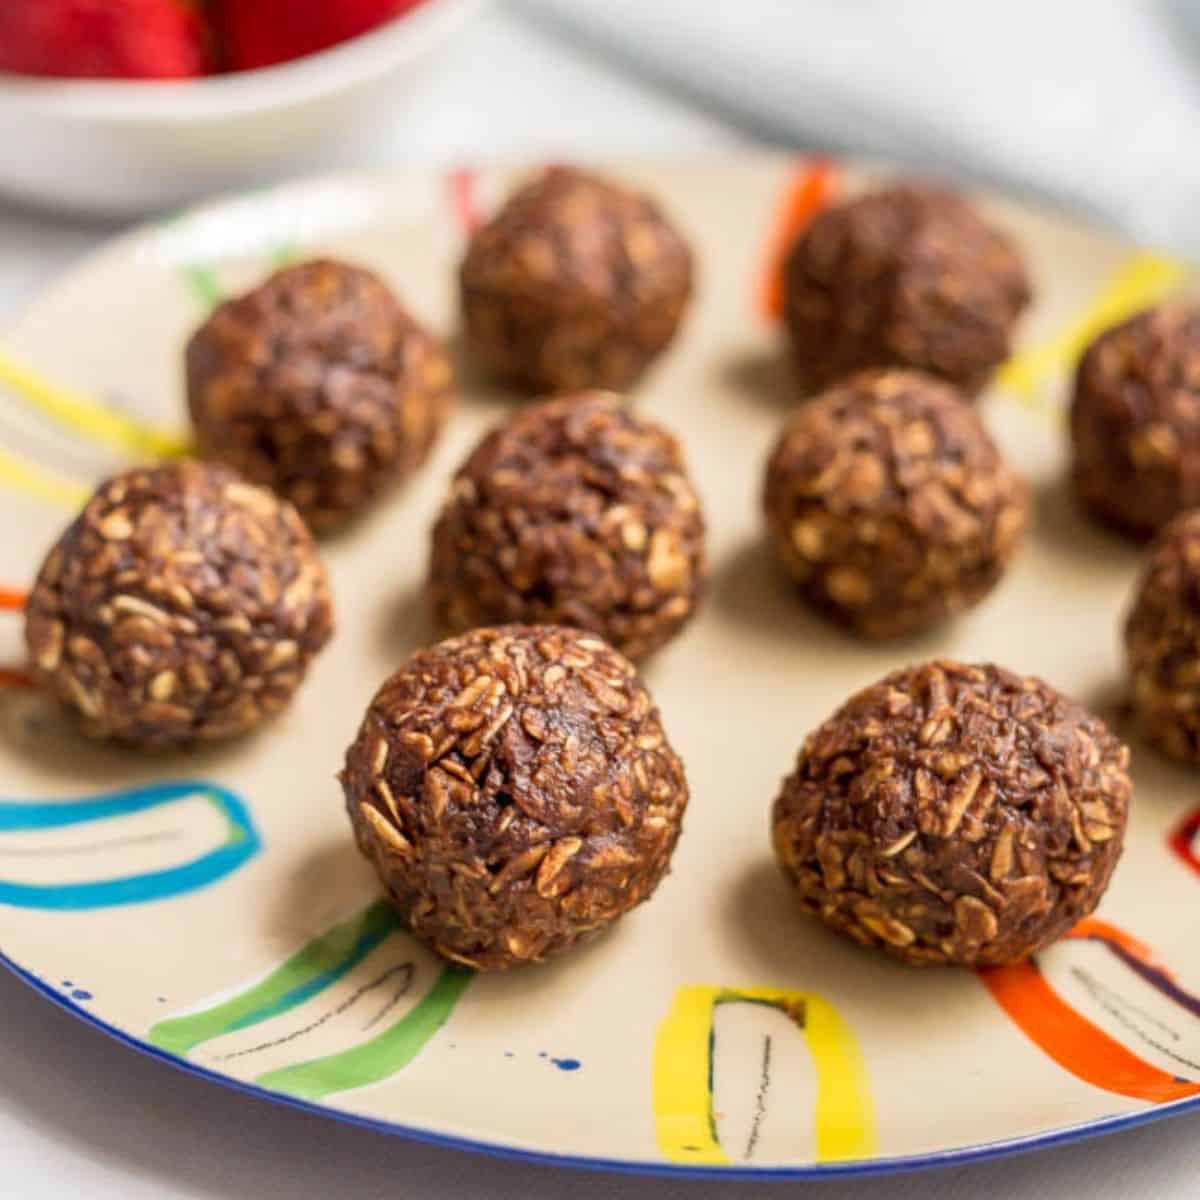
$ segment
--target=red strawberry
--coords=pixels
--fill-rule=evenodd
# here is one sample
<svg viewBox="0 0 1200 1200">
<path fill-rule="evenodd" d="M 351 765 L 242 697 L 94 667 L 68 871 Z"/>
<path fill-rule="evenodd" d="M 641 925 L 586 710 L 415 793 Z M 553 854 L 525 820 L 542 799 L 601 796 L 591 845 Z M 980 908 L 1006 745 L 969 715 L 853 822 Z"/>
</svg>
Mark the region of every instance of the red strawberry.
<svg viewBox="0 0 1200 1200">
<path fill-rule="evenodd" d="M 176 78 L 200 75 L 205 67 L 205 32 L 197 9 L 185 0 L 0 0 L 0 71 L 43 76 L 106 78 Z"/>
<path fill-rule="evenodd" d="M 225 65 L 234 71 L 265 67 L 309 55 L 360 35 L 413 8 L 421 0 L 213 0 L 213 21 L 224 50 Z"/>
</svg>

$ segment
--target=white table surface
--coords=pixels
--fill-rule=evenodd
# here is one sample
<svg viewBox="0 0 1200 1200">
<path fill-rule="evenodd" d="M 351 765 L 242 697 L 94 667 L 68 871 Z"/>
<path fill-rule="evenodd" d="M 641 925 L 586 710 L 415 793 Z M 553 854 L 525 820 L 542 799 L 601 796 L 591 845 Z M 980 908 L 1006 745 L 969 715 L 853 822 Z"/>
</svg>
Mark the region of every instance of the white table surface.
<svg viewBox="0 0 1200 1200">
<path fill-rule="evenodd" d="M 82 1196 L 94 1200 L 188 1197 L 316 1199 L 338 1198 L 540 1200 L 570 1194 L 573 1200 L 697 1197 L 703 1200 L 800 1190 L 813 1200 L 973 1200 L 977 1198 L 1087 1196 L 1093 1200 L 1173 1200 L 1200 1195 L 1200 1130 L 1194 1117 L 1185 1116 L 1112 1136 L 1002 1161 L 914 1175 L 790 1185 L 725 1184 L 568 1172 L 437 1148 L 352 1128 L 247 1097 L 136 1055 L 54 1007 L 0 970 L 0 1197 Z M 546 37 L 506 10 L 493 10 L 462 38 L 447 63 L 398 121 L 388 161 L 435 165 L 474 160 L 554 156 L 681 156 L 728 151 L 745 144 L 739 132 Z M 20 209 L 0 201 L 0 321 L 19 310 L 45 283 L 114 232 L 114 228 Z"/>
</svg>

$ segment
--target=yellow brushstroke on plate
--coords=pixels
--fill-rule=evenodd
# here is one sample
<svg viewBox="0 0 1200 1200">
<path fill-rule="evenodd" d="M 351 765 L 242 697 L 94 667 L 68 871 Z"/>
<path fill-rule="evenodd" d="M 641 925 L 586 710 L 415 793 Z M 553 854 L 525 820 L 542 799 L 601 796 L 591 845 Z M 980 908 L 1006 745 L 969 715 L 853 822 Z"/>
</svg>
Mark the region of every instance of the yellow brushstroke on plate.
<svg viewBox="0 0 1200 1200">
<path fill-rule="evenodd" d="M 816 1136 L 818 1161 L 831 1162 L 871 1156 L 877 1152 L 874 1115 L 865 1064 L 853 1033 L 848 1024 L 831 1004 L 819 995 L 808 993 L 804 995 L 806 1023 L 805 1034 L 815 1064 L 818 1081 Z"/>
<path fill-rule="evenodd" d="M 188 453 L 189 441 L 179 434 L 158 428 L 115 411 L 83 395 L 51 383 L 7 352 L 0 349 L 0 386 L 5 386 L 34 408 L 73 432 L 87 439 L 142 458 L 176 457 Z"/>
<path fill-rule="evenodd" d="M 72 510 L 80 510 L 90 494 L 90 489 L 84 485 L 32 464 L 0 448 L 0 484 L 13 489 Z"/>
<path fill-rule="evenodd" d="M 852 1031 L 831 1003 L 818 994 L 770 988 L 736 989 L 691 984 L 677 989 L 671 1010 L 658 1027 L 653 1068 L 653 1101 L 659 1150 L 672 1162 L 727 1166 L 731 1161 L 719 1142 L 714 1118 L 712 1090 L 713 1022 L 716 1007 L 723 1002 L 747 1002 L 769 1005 L 786 1013 L 806 1039 L 817 1075 L 817 1098 L 813 1115 L 818 1162 L 827 1162 L 869 1157 L 877 1152 L 874 1110 L 865 1064 Z"/>
<path fill-rule="evenodd" d="M 653 1103 L 659 1149 L 673 1162 L 726 1165 L 731 1161 L 721 1148 L 713 1127 L 710 1081 L 711 1059 L 710 1039 L 716 996 L 721 989 L 691 984 L 677 990 L 672 1008 L 659 1027 L 656 1040 L 653 1069 Z"/>
<path fill-rule="evenodd" d="M 1013 393 L 1030 406 L 1036 405 L 1041 388 L 1049 379 L 1072 369 L 1090 341 L 1102 331 L 1161 299 L 1180 286 L 1189 273 L 1187 265 L 1178 259 L 1141 252 L 1123 263 L 1088 304 L 1057 333 L 1043 342 L 1018 353 L 1000 368 L 995 381 L 998 386 Z"/>
</svg>

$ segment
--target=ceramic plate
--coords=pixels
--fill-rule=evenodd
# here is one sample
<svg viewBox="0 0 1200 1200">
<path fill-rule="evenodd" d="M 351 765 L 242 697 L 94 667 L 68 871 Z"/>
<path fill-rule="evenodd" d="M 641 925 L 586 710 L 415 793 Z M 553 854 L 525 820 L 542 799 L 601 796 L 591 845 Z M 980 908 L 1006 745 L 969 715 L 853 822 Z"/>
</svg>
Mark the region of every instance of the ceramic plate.
<svg viewBox="0 0 1200 1200">
<path fill-rule="evenodd" d="M 1021 327 L 1021 349 L 985 398 L 986 420 L 1038 487 L 1038 526 L 1008 578 L 982 607 L 952 626 L 905 644 L 861 645 L 801 609 L 764 554 L 758 513 L 759 473 L 791 398 L 771 306 L 778 246 L 830 193 L 862 187 L 862 171 L 763 158 L 731 164 L 614 166 L 613 172 L 656 193 L 698 244 L 703 282 L 684 335 L 638 390 L 638 408 L 682 433 L 709 519 L 714 580 L 702 615 L 646 672 L 692 783 L 692 801 L 672 872 L 654 898 L 593 946 L 553 965 L 480 978 L 441 964 L 399 928 L 353 846 L 334 772 L 378 681 L 431 634 L 421 592 L 430 524 L 456 462 L 511 402 L 463 371 L 461 404 L 430 465 L 377 515 L 325 547 L 336 587 L 341 627 L 291 711 L 256 738 L 195 754 L 143 757 L 90 743 L 20 678 L 19 614 L 0 616 L 7 670 L 0 702 L 0 946 L 10 965 L 52 998 L 136 1047 L 216 1080 L 381 1128 L 497 1152 L 632 1169 L 802 1175 L 908 1167 L 993 1154 L 1125 1125 L 1195 1105 L 1200 1094 L 1200 812 L 1194 778 L 1135 746 L 1136 804 L 1124 859 L 1097 915 L 1032 963 L 984 973 L 909 969 L 838 939 L 796 912 L 769 856 L 767 809 L 804 736 L 850 693 L 902 663 L 942 654 L 1035 672 L 1117 721 L 1121 667 L 1117 634 L 1139 553 L 1082 523 L 1062 490 L 1065 396 L 1070 365 L 1094 330 L 1188 282 L 1185 266 L 1064 219 L 985 196 L 984 208 L 1021 241 L 1036 279 L 1038 301 Z M 321 249 L 377 268 L 435 328 L 454 338 L 453 270 L 467 230 L 512 183 L 516 173 L 460 172 L 452 176 L 347 176 L 245 196 L 133 234 L 92 258 L 46 295 L 3 340 L 27 365 L 107 405 L 108 421 L 62 400 L 55 416 L 6 394 L 0 401 L 0 582 L 19 593 L 89 482 L 130 460 L 120 447 L 141 423 L 180 428 L 182 342 L 215 298 L 252 284 L 277 262 Z"/>
</svg>

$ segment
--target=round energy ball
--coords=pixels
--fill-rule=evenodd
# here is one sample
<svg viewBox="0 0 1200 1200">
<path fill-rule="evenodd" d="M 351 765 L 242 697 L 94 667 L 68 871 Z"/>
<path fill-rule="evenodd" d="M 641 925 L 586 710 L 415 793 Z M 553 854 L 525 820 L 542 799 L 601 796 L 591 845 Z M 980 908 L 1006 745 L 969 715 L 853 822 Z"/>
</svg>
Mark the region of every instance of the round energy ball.
<svg viewBox="0 0 1200 1200">
<path fill-rule="evenodd" d="M 479 969 L 496 969 L 556 956 L 589 939 L 650 896 L 668 868 L 689 795 L 682 765 L 666 739 L 657 710 L 628 660 L 593 635 L 559 627 L 507 627 L 481 629 L 417 653 L 379 689 L 347 754 L 341 779 L 357 842 L 413 933 L 443 956 Z"/>
<path fill-rule="evenodd" d="M 1027 274 L 1013 242 L 984 222 L 966 202 L 951 193 L 903 184 L 860 196 L 819 213 L 798 238 L 784 266 L 785 320 L 803 387 L 814 392 L 863 367 L 910 366 L 941 376 L 971 394 L 980 390 L 1009 353 L 1012 328 L 1032 296 Z"/>
<path fill-rule="evenodd" d="M 1200 510 L 1180 515 L 1165 526 L 1155 538 L 1125 628 L 1125 643 L 1135 709 L 1148 739 L 1173 758 L 1200 765 Z"/>
<path fill-rule="evenodd" d="M 219 465 L 185 462 L 122 474 L 102 484 L 46 557 L 26 606 L 26 640 L 36 679 L 81 715 L 88 732 L 137 746 L 167 747 L 240 735 L 285 707 L 303 679 L 310 662 L 331 636 L 334 617 L 326 574 L 311 537 L 292 505 Z"/>
<path fill-rule="evenodd" d="M 432 335 L 407 314 L 387 287 L 369 271 L 334 261 L 316 260 L 280 270 L 259 287 L 219 306 L 189 341 L 185 357 L 188 403 L 201 455 L 224 462 L 292 502 L 313 530 L 326 531 L 356 515 L 389 486 L 411 474 L 425 461 L 451 406 L 452 374 L 449 359 Z"/>
<path fill-rule="evenodd" d="M 467 340 L 478 361 L 493 374 L 534 391 L 554 392 L 592 387 L 625 390 L 675 337 L 693 289 L 692 254 L 685 240 L 651 199 L 579 170 L 557 166 L 517 191 L 490 221 L 473 235 L 460 270 L 461 302 Z"/>
<path fill-rule="evenodd" d="M 586 393 L 525 406 L 484 438 L 459 469 L 433 533 L 429 587 L 437 622 L 449 632 L 500 623 L 563 624 L 594 631 L 632 659 L 641 660 L 675 636 L 697 610 L 706 576 L 703 517 L 676 439 L 660 427 L 633 415 L 614 394 Z"/>
<path fill-rule="evenodd" d="M 1003 460 L 974 408 L 951 386 L 921 373 L 893 369 L 859 373 L 799 408 L 784 429 L 768 462 L 764 493 L 766 523 L 778 557 L 810 604 L 859 635 L 879 639 L 905 635 L 938 623 L 978 603 L 1002 577 L 1026 527 L 1029 505 L 1028 488 Z"/>
<path fill-rule="evenodd" d="M 1178 513 L 1200 505 L 1200 305 L 1176 302 L 1143 312 L 1100 335 L 1086 351 L 1077 370 L 1071 413 L 1074 488 L 1085 507 L 1102 522 L 1135 538 L 1148 538 Z"/>
<path fill-rule="evenodd" d="M 854 696 L 808 738 L 773 807 L 774 851 L 803 908 L 843 935 L 916 964 L 998 965 L 1018 961 L 1054 941 L 1097 906 L 1120 855 L 1132 789 L 1127 770 L 1129 754 L 1102 722 L 1043 682 L 986 664 L 975 667 L 942 660 L 900 670 Z"/>
</svg>

